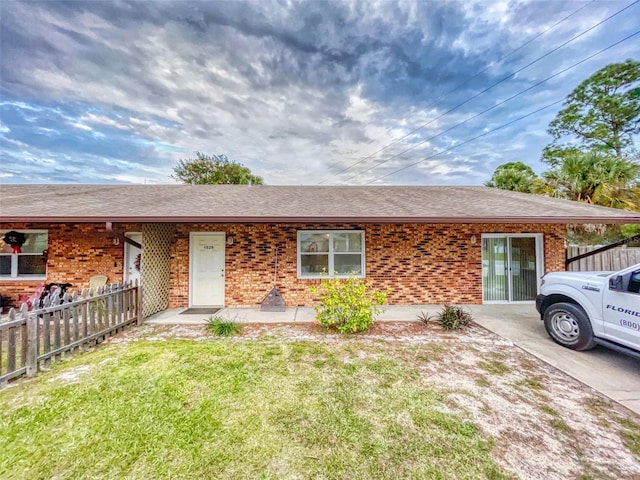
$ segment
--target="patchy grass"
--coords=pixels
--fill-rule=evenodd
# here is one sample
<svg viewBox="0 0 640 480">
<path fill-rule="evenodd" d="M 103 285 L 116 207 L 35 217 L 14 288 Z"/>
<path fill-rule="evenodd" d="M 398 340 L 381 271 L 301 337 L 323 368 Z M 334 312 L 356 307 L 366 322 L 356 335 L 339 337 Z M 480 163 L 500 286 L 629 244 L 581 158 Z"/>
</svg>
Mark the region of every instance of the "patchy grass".
<svg viewBox="0 0 640 480">
<path fill-rule="evenodd" d="M 478 367 L 494 375 L 504 375 L 510 371 L 509 367 L 499 360 L 491 360 L 489 361 L 481 361 L 477 363 Z"/>
<path fill-rule="evenodd" d="M 585 399 L 584 404 L 586 409 L 595 416 L 600 416 L 608 413 L 611 407 L 612 402 L 598 397 L 592 397 Z"/>
<path fill-rule="evenodd" d="M 559 413 L 551 407 L 546 405 L 541 406 L 542 411 L 551 417 L 549 420 L 549 424 L 556 430 L 560 432 L 568 434 L 572 432 L 571 428 L 567 424 L 565 421 L 563 421 Z"/>
<path fill-rule="evenodd" d="M 437 362 L 441 361 L 446 356 L 447 352 L 446 348 L 438 344 L 434 344 L 424 345 L 420 345 L 415 348 L 414 358 L 419 361 L 432 362 Z"/>
<path fill-rule="evenodd" d="M 492 445 L 465 416 L 448 412 L 446 397 L 425 382 L 415 367 L 393 356 L 383 355 L 376 344 L 357 345 L 306 342 L 274 343 L 261 340 L 196 342 L 170 339 L 162 342 L 142 340 L 124 345 L 113 345 L 77 357 L 30 382 L 23 382 L 0 393 L 0 479 L 67 478 L 223 478 L 356 478 L 360 479 L 401 478 L 494 479 L 511 478 L 490 456 Z"/>
<path fill-rule="evenodd" d="M 544 388 L 542 381 L 539 377 L 526 377 L 514 383 L 517 388 L 521 388 L 525 387 L 532 390 L 537 391 L 542 391 Z"/>
<path fill-rule="evenodd" d="M 92 353 L 66 361 L 33 380 L 19 381 L 0 393 L 0 479 L 47 478 L 298 478 L 543 478 L 547 480 L 640 478 L 638 416 L 485 330 L 474 326 L 451 334 L 434 325 L 427 330 L 418 322 L 378 322 L 365 334 L 347 336 L 332 334 L 315 324 L 244 324 L 243 331 L 231 338 L 216 337 L 204 326 L 144 326 L 122 332 Z M 508 367 L 508 374 L 487 374 L 477 363 L 497 361 Z"/>
<path fill-rule="evenodd" d="M 618 418 L 618 423 L 625 428 L 619 432 L 623 440 L 624 444 L 636 457 L 640 461 L 640 427 L 637 423 L 630 420 L 622 418 Z"/>
<path fill-rule="evenodd" d="M 561 419 L 556 417 L 549 420 L 549 424 L 555 429 L 560 432 L 562 432 L 568 434 L 572 432 L 571 428 Z"/>
<path fill-rule="evenodd" d="M 486 378 L 482 377 L 475 380 L 476 385 L 477 385 L 481 387 L 490 387 L 491 385 L 491 384 Z"/>
</svg>

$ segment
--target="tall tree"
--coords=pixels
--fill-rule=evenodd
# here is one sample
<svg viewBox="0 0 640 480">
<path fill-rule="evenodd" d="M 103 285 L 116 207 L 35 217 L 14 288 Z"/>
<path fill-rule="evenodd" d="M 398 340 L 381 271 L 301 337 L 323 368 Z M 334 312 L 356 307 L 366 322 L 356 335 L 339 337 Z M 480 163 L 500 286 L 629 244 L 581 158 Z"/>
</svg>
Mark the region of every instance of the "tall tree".
<svg viewBox="0 0 640 480">
<path fill-rule="evenodd" d="M 544 185 L 538 191 L 552 196 L 585 202 L 610 207 L 640 211 L 640 191 L 638 184 L 640 177 L 640 165 L 627 159 L 595 152 L 577 152 L 566 157 L 561 164 L 543 173 Z"/>
<path fill-rule="evenodd" d="M 568 95 L 563 108 L 549 125 L 548 133 L 553 136 L 553 142 L 544 149 L 542 160 L 554 167 L 560 164 L 571 153 L 566 150 L 596 150 L 620 157 L 633 146 L 633 135 L 640 132 L 640 61 L 628 60 L 621 63 L 611 64 L 603 68 L 584 81 Z M 560 143 L 567 139 L 570 143 Z"/>
<path fill-rule="evenodd" d="M 486 186 L 496 188 L 526 193 L 531 193 L 537 178 L 536 174 L 531 167 L 521 162 L 508 162 L 497 167 L 489 181 L 485 183 Z"/>
<path fill-rule="evenodd" d="M 534 193 L 542 194 L 610 207 L 640 211 L 640 164 L 626 159 L 597 152 L 583 152 L 577 151 L 565 156 L 562 163 L 541 174 L 544 180 L 537 184 Z M 605 244 L 640 233 L 640 225 L 568 225 L 567 240 L 575 244 Z"/>
<path fill-rule="evenodd" d="M 251 174 L 251 170 L 240 163 L 230 160 L 224 155 L 219 155 L 207 156 L 197 151 L 195 159 L 181 159 L 173 169 L 174 173 L 171 177 L 188 184 L 249 184 L 260 185 L 264 183 L 262 177 Z"/>
</svg>

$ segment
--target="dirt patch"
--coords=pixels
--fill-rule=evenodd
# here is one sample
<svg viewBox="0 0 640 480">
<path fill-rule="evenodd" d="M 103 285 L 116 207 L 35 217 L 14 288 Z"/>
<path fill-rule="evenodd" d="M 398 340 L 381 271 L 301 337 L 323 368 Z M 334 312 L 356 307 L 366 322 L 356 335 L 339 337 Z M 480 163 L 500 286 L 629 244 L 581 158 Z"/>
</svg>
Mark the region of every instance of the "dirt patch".
<svg viewBox="0 0 640 480">
<path fill-rule="evenodd" d="M 66 384 L 76 383 L 79 382 L 82 376 L 90 371 L 92 367 L 87 365 L 83 365 L 72 369 L 67 369 L 63 372 L 53 377 L 48 381 L 53 382 L 60 382 Z"/>
<path fill-rule="evenodd" d="M 356 349 L 359 343 L 375 343 L 381 352 L 410 363 L 422 373 L 422 381 L 446 394 L 448 411 L 466 416 L 493 444 L 492 454 L 497 461 L 520 479 L 615 478 L 640 479 L 640 458 L 624 444 L 624 435 L 629 426 L 640 423 L 638 416 L 583 384 L 539 360 L 508 341 L 476 325 L 461 332 L 445 332 L 435 324 L 428 327 L 418 322 L 377 322 L 368 332 L 351 335 L 335 334 L 314 323 L 244 324 L 241 334 L 223 340 L 213 335 L 203 325 L 147 325 L 126 331 L 110 339 L 108 343 L 116 344 L 139 340 L 162 341 L 171 338 L 195 340 L 237 341 L 257 340 L 279 342 L 307 341 L 352 343 Z"/>
</svg>

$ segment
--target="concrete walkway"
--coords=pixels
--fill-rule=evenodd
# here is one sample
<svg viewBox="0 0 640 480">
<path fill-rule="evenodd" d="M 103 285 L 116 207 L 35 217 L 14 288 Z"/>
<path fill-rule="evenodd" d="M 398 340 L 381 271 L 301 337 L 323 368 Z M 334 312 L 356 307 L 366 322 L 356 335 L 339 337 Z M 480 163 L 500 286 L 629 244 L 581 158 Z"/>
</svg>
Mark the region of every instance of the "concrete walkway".
<svg viewBox="0 0 640 480">
<path fill-rule="evenodd" d="M 533 304 L 513 304 L 511 305 L 472 305 L 467 307 L 471 312 L 476 323 L 512 342 L 524 350 L 625 406 L 640 415 L 640 361 L 600 347 L 586 352 L 576 352 L 557 345 L 550 339 Z M 316 312 L 310 307 L 287 308 L 285 312 L 263 312 L 253 308 L 225 308 L 214 314 L 223 318 L 243 322 L 268 323 L 295 322 L 314 322 Z M 440 310 L 442 306 L 428 305 L 426 306 L 387 306 L 378 319 L 386 321 L 415 321 L 421 312 L 434 314 Z M 150 324 L 204 324 L 211 315 L 201 314 L 181 314 L 185 309 L 170 309 L 155 315 L 145 321 Z"/>
<path fill-rule="evenodd" d="M 151 324 L 205 324 L 209 317 L 214 316 L 245 323 L 298 323 L 315 321 L 316 311 L 311 307 L 292 307 L 283 312 L 263 312 L 256 308 L 224 308 L 214 314 L 184 314 L 185 309 L 169 309 L 149 317 L 145 322 Z M 418 315 L 422 312 L 434 314 L 442 308 L 436 305 L 426 306 L 385 306 L 385 312 L 375 318 L 379 320 L 390 321 L 408 321 L 417 320 Z"/>
</svg>

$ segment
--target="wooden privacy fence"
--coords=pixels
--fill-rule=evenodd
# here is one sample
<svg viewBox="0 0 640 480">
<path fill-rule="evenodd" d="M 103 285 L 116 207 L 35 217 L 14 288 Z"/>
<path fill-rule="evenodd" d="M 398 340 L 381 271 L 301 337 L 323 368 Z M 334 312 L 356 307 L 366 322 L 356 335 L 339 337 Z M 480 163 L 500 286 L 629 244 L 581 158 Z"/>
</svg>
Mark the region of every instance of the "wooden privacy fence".
<svg viewBox="0 0 640 480">
<path fill-rule="evenodd" d="M 110 284 L 95 290 L 83 290 L 79 296 L 76 292 L 60 297 L 55 291 L 45 299 L 42 307 L 36 310 L 28 311 L 27 305 L 23 304 L 19 310 L 11 309 L 8 314 L 0 319 L 0 386 L 21 375 L 34 376 L 39 368 L 79 350 L 96 344 L 128 325 L 141 322 L 141 290 L 138 283 Z"/>
<path fill-rule="evenodd" d="M 569 264 L 568 271 L 616 271 L 640 263 L 640 247 L 617 247 L 576 261 Z M 601 246 L 569 246 L 567 249 L 567 258 L 571 258 L 601 248 Z"/>
</svg>

